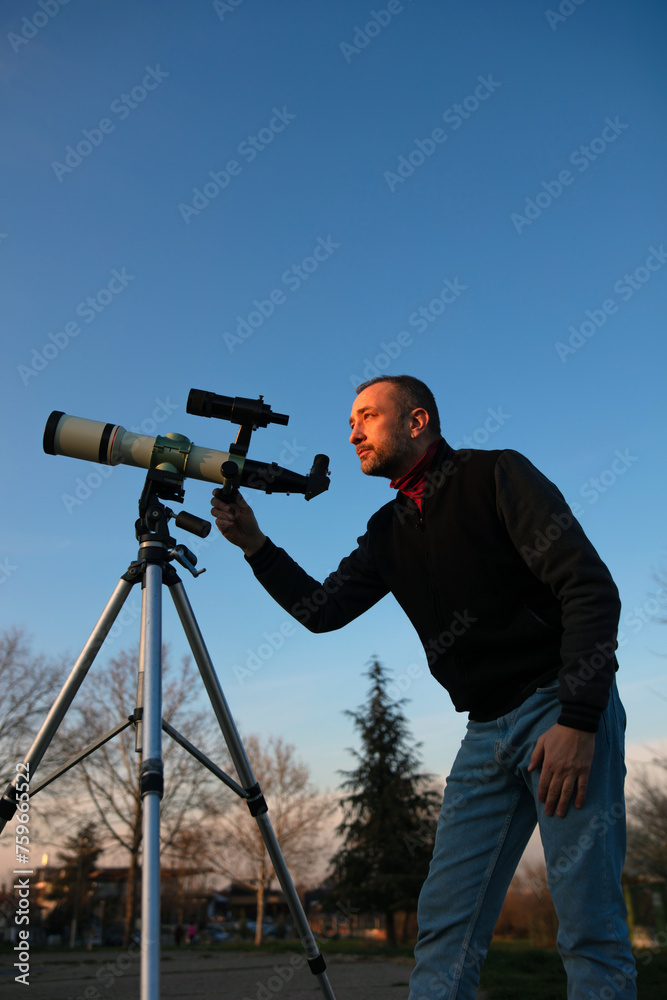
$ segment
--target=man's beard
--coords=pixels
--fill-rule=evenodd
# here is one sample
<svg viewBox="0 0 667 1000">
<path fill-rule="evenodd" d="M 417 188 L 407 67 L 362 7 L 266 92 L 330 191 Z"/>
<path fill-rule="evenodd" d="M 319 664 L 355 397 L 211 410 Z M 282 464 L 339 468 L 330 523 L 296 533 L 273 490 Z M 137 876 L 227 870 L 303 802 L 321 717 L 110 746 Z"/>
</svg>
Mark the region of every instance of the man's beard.
<svg viewBox="0 0 667 1000">
<path fill-rule="evenodd" d="M 364 474 L 375 477 L 382 477 L 394 479 L 399 477 L 409 470 L 405 468 L 406 460 L 410 452 L 410 442 L 405 440 L 399 440 L 388 447 L 373 448 L 368 454 L 366 458 L 361 464 L 361 469 Z"/>
</svg>

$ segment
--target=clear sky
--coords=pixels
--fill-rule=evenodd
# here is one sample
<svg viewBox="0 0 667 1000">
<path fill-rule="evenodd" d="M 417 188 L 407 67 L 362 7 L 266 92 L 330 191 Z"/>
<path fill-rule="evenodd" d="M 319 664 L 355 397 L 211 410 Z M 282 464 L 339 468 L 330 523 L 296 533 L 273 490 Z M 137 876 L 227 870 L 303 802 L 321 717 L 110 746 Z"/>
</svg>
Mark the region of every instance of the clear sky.
<svg viewBox="0 0 667 1000">
<path fill-rule="evenodd" d="M 415 374 L 433 387 L 449 443 L 521 450 L 561 488 L 616 578 L 623 601 L 620 689 L 627 706 L 631 744 L 655 744 L 665 736 L 667 629 L 650 620 L 667 613 L 667 593 L 654 579 L 665 564 L 665 289 L 667 284 L 665 8 L 647 0 L 438 3 L 434 0 L 174 2 L 8 0 L 0 11 L 4 194 L 0 226 L 0 273 L 3 285 L 3 509 L 0 537 L 1 626 L 24 626 L 37 652 L 78 654 L 118 579 L 136 555 L 134 520 L 145 473 L 125 466 L 106 468 L 42 452 L 42 431 L 52 409 L 154 434 L 177 431 L 199 444 L 227 451 L 236 427 L 185 414 L 189 388 L 263 399 L 291 421 L 255 432 L 249 457 L 307 473 L 316 452 L 330 455 L 331 490 L 308 503 L 301 497 L 247 493 L 266 532 L 320 579 L 352 549 L 370 514 L 390 497 L 387 482 L 361 476 L 346 426 L 357 380 L 382 372 Z M 390 597 L 343 631 L 319 637 L 286 625 L 286 616 L 259 587 L 240 554 L 214 533 L 199 550 L 204 576 L 183 579 L 240 729 L 293 741 L 320 788 L 335 789 L 355 736 L 343 710 L 357 707 L 366 696 L 365 664 L 375 655 L 401 680 L 413 733 L 422 740 L 426 768 L 446 774 L 466 723 L 430 675 L 416 635 Z M 95 699 L 94 674 L 114 652 L 137 642 L 138 591 L 132 594 L 123 624 L 105 646 L 80 696 Z M 185 508 L 208 517 L 210 487 L 188 482 Z M 165 637 L 178 657 L 187 645 L 165 594 Z"/>
</svg>

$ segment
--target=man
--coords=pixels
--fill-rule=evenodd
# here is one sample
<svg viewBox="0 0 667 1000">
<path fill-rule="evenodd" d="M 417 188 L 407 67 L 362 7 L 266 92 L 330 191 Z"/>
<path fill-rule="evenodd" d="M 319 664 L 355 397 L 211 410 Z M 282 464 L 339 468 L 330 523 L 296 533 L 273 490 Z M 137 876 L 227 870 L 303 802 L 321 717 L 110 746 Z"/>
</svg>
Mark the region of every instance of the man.
<svg viewBox="0 0 667 1000">
<path fill-rule="evenodd" d="M 625 719 L 614 681 L 619 598 L 609 573 L 557 489 L 524 456 L 512 451 L 453 451 L 441 436 L 437 406 L 426 385 L 408 376 L 375 378 L 359 387 L 350 418 L 351 438 L 365 475 L 388 477 L 398 496 L 372 516 L 357 548 L 324 583 L 317 582 L 262 533 L 249 506 L 240 498 L 230 507 L 214 491 L 213 512 L 222 535 L 242 549 L 258 579 L 280 605 L 315 633 L 340 628 L 391 592 L 417 628 L 433 676 L 447 689 L 457 710 L 469 712 L 467 731 L 447 782 L 430 871 L 419 898 L 417 963 L 410 982 L 410 1000 L 472 1000 L 505 893 L 536 822 L 540 827 L 551 893 L 559 920 L 558 946 L 566 969 L 570 1000 L 630 1000 L 635 997 L 635 973 L 620 882 L 625 850 L 623 738 Z"/>
</svg>

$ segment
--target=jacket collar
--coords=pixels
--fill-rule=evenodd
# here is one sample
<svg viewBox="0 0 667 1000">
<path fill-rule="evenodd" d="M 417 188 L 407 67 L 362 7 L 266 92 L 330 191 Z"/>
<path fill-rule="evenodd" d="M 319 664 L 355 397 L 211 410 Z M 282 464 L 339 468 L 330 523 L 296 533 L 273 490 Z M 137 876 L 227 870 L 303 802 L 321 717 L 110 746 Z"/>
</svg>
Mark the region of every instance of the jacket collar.
<svg viewBox="0 0 667 1000">
<path fill-rule="evenodd" d="M 428 490 L 428 486 L 437 469 L 451 460 L 455 453 L 445 439 L 441 437 L 437 443 L 432 459 L 422 471 L 422 475 L 427 493 L 423 499 L 426 503 L 432 497 L 434 490 Z M 397 481 L 392 481 L 389 485 L 399 489 L 395 502 L 407 512 L 421 511 L 423 507 L 410 496 L 412 491 L 405 492 L 400 488 L 404 485 L 404 480 L 408 479 L 421 463 L 425 456 L 416 465 L 405 477 Z"/>
</svg>

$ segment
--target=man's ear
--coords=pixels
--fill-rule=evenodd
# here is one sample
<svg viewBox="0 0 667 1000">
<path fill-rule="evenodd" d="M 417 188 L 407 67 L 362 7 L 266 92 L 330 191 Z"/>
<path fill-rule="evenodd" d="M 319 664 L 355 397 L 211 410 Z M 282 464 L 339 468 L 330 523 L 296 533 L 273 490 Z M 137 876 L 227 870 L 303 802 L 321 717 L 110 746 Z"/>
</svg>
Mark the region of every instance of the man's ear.
<svg viewBox="0 0 667 1000">
<path fill-rule="evenodd" d="M 422 434 L 427 432 L 429 428 L 429 413 L 423 408 L 416 408 L 411 413 L 411 438 L 417 438 Z"/>
</svg>

